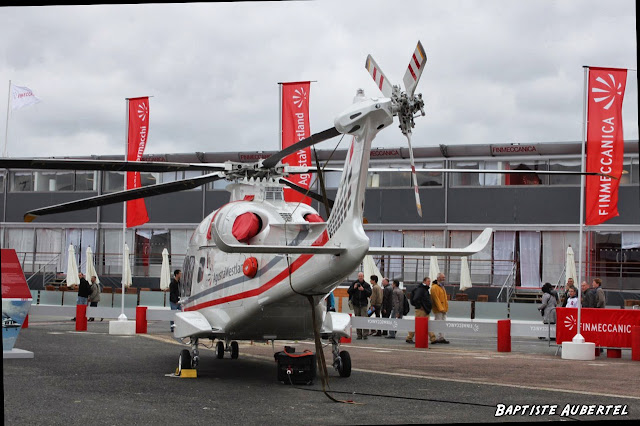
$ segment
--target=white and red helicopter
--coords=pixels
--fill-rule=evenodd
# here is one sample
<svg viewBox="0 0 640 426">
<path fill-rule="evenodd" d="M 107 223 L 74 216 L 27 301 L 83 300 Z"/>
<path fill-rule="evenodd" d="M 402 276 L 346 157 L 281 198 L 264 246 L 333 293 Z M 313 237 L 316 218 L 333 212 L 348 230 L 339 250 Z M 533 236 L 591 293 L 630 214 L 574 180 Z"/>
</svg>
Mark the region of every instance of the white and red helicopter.
<svg viewBox="0 0 640 426">
<path fill-rule="evenodd" d="M 185 349 L 180 352 L 179 368 L 196 368 L 199 360 L 199 339 L 218 340 L 215 353 L 219 359 L 228 351 L 233 359 L 239 355 L 238 340 L 286 340 L 311 338 L 317 330 L 331 341 L 334 367 L 343 378 L 352 374 L 349 352 L 340 349 L 340 337 L 349 337 L 350 317 L 346 313 L 327 312 L 323 299 L 359 267 L 365 255 L 390 254 L 428 256 L 469 256 L 483 249 L 490 239 L 492 231 L 489 227 L 471 244 L 464 248 L 371 248 L 362 223 L 367 178 L 372 143 L 378 132 L 392 125 L 394 116 L 398 116 L 401 131 L 408 139 L 417 209 L 421 211 L 410 138 L 416 114 L 424 116 L 424 102 L 415 89 L 427 60 L 423 47 L 419 41 L 403 79 L 406 91 L 392 85 L 369 54 L 365 65 L 384 97 L 368 99 L 360 88 L 357 92 L 353 104 L 335 118 L 334 127 L 313 135 L 267 158 L 254 163 L 233 162 L 200 164 L 54 159 L 0 159 L 0 168 L 64 169 L 159 172 L 177 170 L 203 170 L 210 172 L 199 177 L 108 194 L 34 210 L 25 214 L 25 221 L 31 221 L 38 216 L 84 209 L 193 188 L 222 178 L 232 182 L 227 188 L 231 195 L 229 203 L 210 213 L 193 232 L 185 258 L 181 291 L 182 311 L 175 314 L 174 338 L 189 340 L 191 351 Z M 324 222 L 316 210 L 309 205 L 284 201 L 283 188 L 288 186 L 322 202 L 325 198 L 287 180 L 288 174 L 321 172 L 320 168 L 285 165 L 280 161 L 296 151 L 342 134 L 352 136 L 339 186 L 328 220 Z M 437 169 L 442 172 L 506 173 L 499 170 Z M 310 313 L 309 297 L 312 302 L 314 319 Z"/>
</svg>

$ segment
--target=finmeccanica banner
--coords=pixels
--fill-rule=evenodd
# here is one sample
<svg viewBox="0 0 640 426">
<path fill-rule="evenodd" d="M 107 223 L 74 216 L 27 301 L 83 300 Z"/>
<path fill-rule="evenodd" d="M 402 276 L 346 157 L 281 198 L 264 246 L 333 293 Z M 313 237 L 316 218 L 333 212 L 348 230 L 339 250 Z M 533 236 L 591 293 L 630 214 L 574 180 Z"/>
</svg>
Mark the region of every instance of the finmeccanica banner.
<svg viewBox="0 0 640 426">
<path fill-rule="evenodd" d="M 640 311 L 628 309 L 611 309 L 581 308 L 581 328 L 580 332 L 586 342 L 593 342 L 597 346 L 619 348 L 630 348 L 632 343 L 631 336 L 632 327 L 640 325 Z M 565 341 L 571 341 L 576 334 L 578 312 L 577 308 L 557 308 L 556 335 L 556 343 L 560 344 Z"/>
<path fill-rule="evenodd" d="M 128 118 L 128 140 L 127 161 L 140 161 L 143 155 L 146 146 L 149 127 L 149 101 L 147 97 L 129 99 Z M 149 221 L 144 199 L 135 199 L 127 202 L 126 228 L 141 225 Z M 127 189 L 132 189 L 141 187 L 141 179 L 140 172 L 127 172 Z"/>
<path fill-rule="evenodd" d="M 281 83 L 282 111 L 282 150 L 310 136 L 309 115 L 309 100 L 310 82 Z M 308 147 L 292 154 L 284 158 L 281 162 L 294 166 L 311 166 L 310 148 Z M 285 188 L 284 193 L 285 201 L 292 202 L 300 202 L 310 205 L 311 199 L 296 191 L 289 188 Z M 286 178 L 296 184 L 304 188 L 309 188 L 311 183 L 312 173 L 306 173 L 304 174 L 291 175 Z"/>
<path fill-rule="evenodd" d="M 598 225 L 609 219 L 619 215 L 617 207 L 619 179 L 622 175 L 623 163 L 623 149 L 624 141 L 623 136 L 622 107 L 626 82 L 627 69 L 599 68 L 589 68 L 586 154 L 587 156 L 586 171 L 607 174 L 616 178 L 604 176 L 587 176 L 585 190 L 585 225 Z"/>
</svg>

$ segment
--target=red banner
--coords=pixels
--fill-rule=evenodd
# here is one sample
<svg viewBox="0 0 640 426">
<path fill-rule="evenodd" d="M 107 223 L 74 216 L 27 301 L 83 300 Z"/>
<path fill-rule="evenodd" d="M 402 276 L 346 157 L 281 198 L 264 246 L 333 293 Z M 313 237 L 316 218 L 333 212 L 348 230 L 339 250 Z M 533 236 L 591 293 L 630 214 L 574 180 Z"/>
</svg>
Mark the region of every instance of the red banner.
<svg viewBox="0 0 640 426">
<path fill-rule="evenodd" d="M 127 161 L 140 161 L 143 155 L 147 141 L 149 122 L 149 101 L 147 96 L 142 98 L 137 98 L 129 99 L 128 151 L 127 156 Z M 145 204 L 144 199 L 140 198 L 135 200 L 127 201 L 127 210 L 126 227 L 132 227 L 144 224 L 149 221 Z M 127 172 L 127 189 L 132 189 L 141 187 L 141 179 L 140 172 Z"/>
<path fill-rule="evenodd" d="M 584 337 L 585 341 L 595 343 L 597 347 L 631 348 L 631 327 L 640 325 L 640 310 L 624 309 L 611 309 L 581 308 L 581 327 L 580 334 Z M 565 341 L 571 341 L 577 333 L 577 322 L 578 312 L 577 308 L 557 308 L 556 339 L 557 345 Z"/>
<path fill-rule="evenodd" d="M 1 288 L 2 299 L 33 299 L 25 278 L 22 268 L 15 250 L 13 249 L 0 249 L 0 256 Z"/>
<path fill-rule="evenodd" d="M 309 100 L 310 82 L 297 82 L 293 83 L 282 83 L 282 149 L 286 148 L 310 136 L 309 115 Z M 309 147 L 283 158 L 282 162 L 293 166 L 311 166 L 311 152 Z M 310 206 L 312 199 L 290 188 L 285 188 L 284 193 L 285 201 L 292 202 L 302 202 Z M 290 175 L 287 179 L 304 188 L 309 188 L 311 183 L 312 173 L 304 173 L 306 174 Z"/>
<path fill-rule="evenodd" d="M 627 69 L 589 68 L 586 152 L 587 156 L 586 171 L 603 173 L 611 175 L 618 179 L 602 176 L 586 176 L 585 198 L 586 225 L 597 225 L 619 215 L 617 208 L 619 179 L 622 173 L 623 163 L 623 149 L 624 141 L 623 136 L 622 107 L 626 81 Z"/>
</svg>

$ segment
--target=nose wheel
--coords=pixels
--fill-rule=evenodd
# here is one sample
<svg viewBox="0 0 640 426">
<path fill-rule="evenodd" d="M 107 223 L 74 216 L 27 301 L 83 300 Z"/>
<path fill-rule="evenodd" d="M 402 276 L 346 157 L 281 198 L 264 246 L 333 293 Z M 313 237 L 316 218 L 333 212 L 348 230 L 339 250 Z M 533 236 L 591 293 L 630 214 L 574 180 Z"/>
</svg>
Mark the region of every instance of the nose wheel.
<svg viewBox="0 0 640 426">
<path fill-rule="evenodd" d="M 183 369 L 191 369 L 192 367 L 192 359 L 189 350 L 185 349 L 183 349 L 180 353 L 178 367 L 178 375 L 181 375 Z"/>
<path fill-rule="evenodd" d="M 191 347 L 191 352 L 187 349 L 181 350 L 179 358 L 178 367 L 178 375 L 181 375 L 182 370 L 189 369 L 195 369 L 199 362 L 198 339 L 192 339 L 190 343 Z"/>
</svg>

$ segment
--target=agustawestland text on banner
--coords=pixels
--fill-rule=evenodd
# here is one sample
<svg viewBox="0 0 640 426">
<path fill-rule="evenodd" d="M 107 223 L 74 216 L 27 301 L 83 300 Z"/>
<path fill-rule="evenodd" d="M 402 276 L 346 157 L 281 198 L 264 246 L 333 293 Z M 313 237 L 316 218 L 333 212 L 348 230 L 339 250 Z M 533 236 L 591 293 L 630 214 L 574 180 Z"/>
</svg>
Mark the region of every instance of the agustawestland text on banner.
<svg viewBox="0 0 640 426">
<path fill-rule="evenodd" d="M 619 215 L 617 207 L 619 179 L 622 173 L 623 163 L 623 149 L 624 141 L 623 137 L 622 106 L 626 83 L 627 69 L 589 68 L 586 156 L 587 154 L 586 171 L 602 173 L 613 176 L 617 179 L 605 176 L 587 176 L 585 190 L 585 225 L 597 225 Z"/>
<path fill-rule="evenodd" d="M 33 94 L 32 90 L 27 87 L 22 86 L 18 86 L 11 84 L 11 109 L 15 110 L 35 104 L 41 101 L 40 99 Z"/>
<path fill-rule="evenodd" d="M 586 342 L 594 343 L 599 347 L 631 348 L 631 330 L 633 326 L 640 326 L 640 310 L 581 308 L 581 328 L 580 332 Z M 556 333 L 556 343 L 560 344 L 564 341 L 571 342 L 577 331 L 577 322 L 578 312 L 577 308 L 557 308 Z"/>
<path fill-rule="evenodd" d="M 282 149 L 286 148 L 310 136 L 309 115 L 309 100 L 310 82 L 297 82 L 293 83 L 282 83 Z M 311 166 L 311 152 L 309 146 L 292 154 L 284 158 L 281 162 L 294 166 Z M 302 202 L 310 206 L 312 199 L 290 188 L 285 188 L 284 193 L 285 201 L 292 202 Z M 289 175 L 287 179 L 300 186 L 306 189 L 310 187 L 312 176 L 311 172 L 306 174 Z"/>
<path fill-rule="evenodd" d="M 149 127 L 149 98 L 147 97 L 129 99 L 128 141 L 127 161 L 140 161 L 143 155 L 146 146 Z M 140 198 L 135 200 L 127 201 L 127 208 L 126 227 L 132 227 L 144 224 L 149 221 L 144 199 Z M 132 189 L 141 187 L 141 179 L 140 172 L 127 172 L 127 189 Z"/>
</svg>

